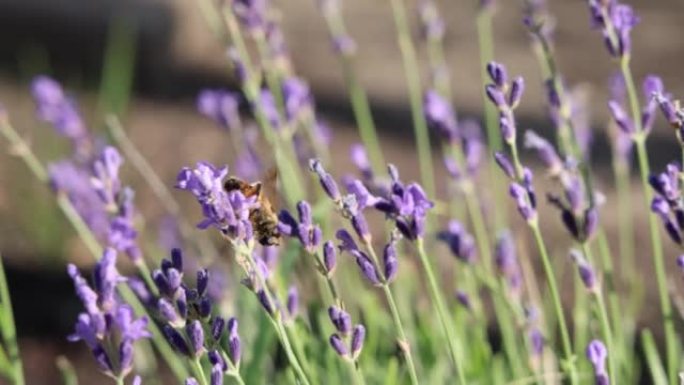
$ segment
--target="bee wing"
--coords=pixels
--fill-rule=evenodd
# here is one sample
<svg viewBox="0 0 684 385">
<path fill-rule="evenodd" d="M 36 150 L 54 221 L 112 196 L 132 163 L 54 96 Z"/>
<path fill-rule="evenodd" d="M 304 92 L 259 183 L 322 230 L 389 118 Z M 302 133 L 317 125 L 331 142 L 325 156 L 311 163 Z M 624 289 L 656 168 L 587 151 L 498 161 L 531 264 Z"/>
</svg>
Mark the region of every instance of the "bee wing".
<svg viewBox="0 0 684 385">
<path fill-rule="evenodd" d="M 279 195 L 277 190 L 278 174 L 277 168 L 274 165 L 265 171 L 262 181 L 260 192 L 263 201 L 269 202 L 271 207 L 273 211 L 277 211 L 277 207 L 279 202 Z"/>
</svg>

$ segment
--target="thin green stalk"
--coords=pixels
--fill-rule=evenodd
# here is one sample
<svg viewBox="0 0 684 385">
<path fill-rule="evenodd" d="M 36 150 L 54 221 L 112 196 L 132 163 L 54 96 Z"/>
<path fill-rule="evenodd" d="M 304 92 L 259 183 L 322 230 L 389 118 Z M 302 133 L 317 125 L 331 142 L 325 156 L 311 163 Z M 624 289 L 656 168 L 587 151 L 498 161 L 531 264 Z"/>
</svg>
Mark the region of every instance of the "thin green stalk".
<svg viewBox="0 0 684 385">
<path fill-rule="evenodd" d="M 404 330 L 403 324 L 401 320 L 399 311 L 395 301 L 394 296 L 390 288 L 388 283 L 384 281 L 384 275 L 383 278 L 382 289 L 390 308 L 390 312 L 392 316 L 398 336 L 398 345 L 405 358 L 412 384 L 417 385 L 419 384 L 412 353 L 411 344 Z M 363 239 L 364 245 L 370 256 L 372 262 L 377 271 L 380 271 L 379 266 L 379 259 L 372 245 L 371 239 Z"/>
<path fill-rule="evenodd" d="M 422 104 L 422 93 L 419 75 L 419 67 L 415 50 L 411 37 L 409 28 L 406 17 L 406 11 L 402 0 L 390 0 L 396 29 L 399 47 L 401 52 L 405 76 L 409 90 L 409 94 L 414 131 L 418 153 L 419 165 L 423 186 L 428 196 L 435 196 L 434 170 L 432 163 L 431 146 Z"/>
<path fill-rule="evenodd" d="M 450 352 L 457 374 L 460 384 L 467 384 L 462 359 L 458 353 L 458 349 L 452 331 L 453 323 L 446 310 L 446 303 L 439 288 L 438 282 L 424 248 L 423 238 L 419 238 L 415 241 L 417 250 L 422 266 L 425 271 L 431 296 L 446 338 Z"/>
<path fill-rule="evenodd" d="M 22 361 L 19 350 L 16 328 L 10 295 L 7 283 L 2 255 L 0 258 L 0 306 L 2 307 L 0 323 L 2 327 L 0 331 L 8 357 L 12 367 L 12 380 L 14 385 L 24 385 L 25 381 L 24 377 Z"/>
<path fill-rule="evenodd" d="M 288 360 L 292 368 L 301 382 L 305 385 L 310 385 L 310 382 L 299 361 L 293 349 L 286 329 L 283 323 L 281 315 L 277 313 L 273 315 L 269 314 L 269 318 L 272 323 L 286 354 Z M 254 244 L 252 239 L 249 245 L 242 244 L 240 241 L 230 241 L 235 252 L 241 255 L 241 258 L 248 262 L 255 274 L 259 286 L 264 292 L 268 301 L 272 304 L 276 303 L 275 298 L 265 279 L 261 273 L 260 269 L 256 268 L 256 264 L 252 252 Z M 251 270 L 243 263 L 239 263 L 247 275 Z"/>
<path fill-rule="evenodd" d="M 611 384 L 619 384 L 616 362 L 616 358 L 619 350 L 614 343 L 612 330 L 603 296 L 603 291 L 599 288 L 596 292 L 592 293 L 595 301 L 596 309 L 599 318 L 601 333 L 608 350 L 609 376 Z M 582 251 L 589 262 L 595 266 L 590 248 L 589 243 L 586 241 L 581 244 Z"/>
<path fill-rule="evenodd" d="M 387 284 L 383 284 L 382 288 L 390 308 L 390 310 L 398 335 L 398 344 L 403 353 L 406 360 L 410 378 L 413 385 L 417 385 L 421 383 L 418 380 L 411 350 L 411 346 L 404 329 L 394 297 L 389 287 Z"/>
<path fill-rule="evenodd" d="M 0 115 L 0 132 L 9 142 L 15 154 L 21 158 L 40 182 L 47 183 L 48 175 L 44 167 L 22 138 L 17 133 L 4 116 Z M 96 238 L 80 216 L 66 195 L 59 193 L 56 197 L 58 205 L 78 234 L 93 257 L 97 260 L 101 257 L 103 250 Z M 153 336 L 155 346 L 174 374 L 176 378 L 183 380 L 188 377 L 187 369 L 180 359 L 173 351 L 155 323 L 150 323 L 148 327 Z M 145 314 L 149 317 L 144 307 L 132 291 L 126 286 L 120 286 L 118 289 L 124 300 L 132 306 L 136 314 Z"/>
<path fill-rule="evenodd" d="M 200 385 L 209 385 L 205 374 L 199 358 L 196 358 L 190 362 L 193 364 L 191 365 L 194 373 L 195 378 L 198 380 Z"/>
<path fill-rule="evenodd" d="M 354 58 L 352 53 L 340 52 L 339 56 L 342 67 L 343 74 L 354 116 L 357 123 L 359 132 L 362 142 L 368 153 L 373 173 L 380 174 L 384 172 L 385 162 L 376 129 L 367 95 L 357 76 L 356 69 L 353 62 Z M 324 14 L 324 16 L 331 38 L 348 36 L 342 15 L 338 11 L 331 14 Z"/>
<path fill-rule="evenodd" d="M 354 379 L 354 384 L 359 385 L 365 385 L 365 380 L 361 369 L 359 364 L 357 360 L 351 361 L 350 359 L 348 362 L 350 367 L 350 371 L 352 372 Z"/>
<path fill-rule="evenodd" d="M 124 378 L 122 377 L 116 377 L 118 378 L 114 378 L 115 384 L 118 385 L 125 385 Z M 205 382 L 204 384 L 200 384 L 203 385 L 207 385 Z"/>
<path fill-rule="evenodd" d="M 562 349 L 564 354 L 566 367 L 562 370 L 568 373 L 572 384 L 578 384 L 578 378 L 576 370 L 575 360 L 570 339 L 563 308 L 559 293 L 553 268 L 537 220 L 530 224 L 539 252 L 542 258 L 542 262 L 553 305 L 560 331 Z"/>
<path fill-rule="evenodd" d="M 622 278 L 624 282 L 628 283 L 632 289 L 631 293 L 638 282 L 636 278 L 634 244 L 634 235 L 633 222 L 631 216 L 632 198 L 630 182 L 630 174 L 626 162 L 621 162 L 614 159 L 614 174 L 617 193 L 618 209 L 618 220 L 619 242 Z"/>
<path fill-rule="evenodd" d="M 488 82 L 488 75 L 486 69 L 487 64 L 494 59 L 494 47 L 492 21 L 493 15 L 491 9 L 483 9 L 477 13 L 476 21 L 476 25 L 478 40 L 481 77 L 481 93 L 484 109 L 484 122 L 487 135 L 489 150 L 493 152 L 501 150 L 503 145 L 502 139 L 499 130 L 497 112 L 495 108 L 489 101 L 485 91 L 485 86 Z M 489 179 L 494 193 L 494 219 L 497 228 L 504 228 L 507 222 L 507 211 L 505 207 L 506 195 L 504 185 L 502 180 L 499 176 L 496 163 L 489 161 Z"/>
<path fill-rule="evenodd" d="M 58 356 L 56 360 L 56 365 L 60 372 L 63 385 L 78 385 L 78 381 L 76 373 L 74 368 L 70 361 L 64 356 Z"/>
<path fill-rule="evenodd" d="M 651 377 L 655 385 L 667 385 L 668 383 L 667 376 L 663 368 L 656 344 L 653 336 L 649 329 L 647 329 L 642 331 L 641 335 L 642 345 L 644 348 L 647 364 L 651 373 Z"/>
</svg>

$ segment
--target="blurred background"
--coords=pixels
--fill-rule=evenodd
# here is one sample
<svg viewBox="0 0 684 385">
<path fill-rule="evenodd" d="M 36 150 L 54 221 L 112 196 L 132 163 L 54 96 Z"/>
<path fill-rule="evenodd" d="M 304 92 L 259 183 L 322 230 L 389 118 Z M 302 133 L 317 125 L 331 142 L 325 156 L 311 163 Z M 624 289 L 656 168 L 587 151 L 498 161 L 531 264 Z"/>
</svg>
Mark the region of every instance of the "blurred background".
<svg viewBox="0 0 684 385">
<path fill-rule="evenodd" d="M 0 100 L 11 120 L 45 162 L 61 158 L 68 146 L 44 124 L 37 121 L 28 88 L 32 76 L 47 73 L 63 83 L 77 98 L 92 130 L 104 132 L 103 116 L 111 111 L 119 115 L 128 134 L 167 184 L 171 185 L 179 168 L 199 160 L 231 163 L 230 137 L 195 111 L 195 96 L 204 87 L 238 89 L 226 62 L 226 48 L 214 38 L 194 1 L 172 0 L 0 0 Z M 5 260 L 29 385 L 59 383 L 54 358 L 64 353 L 76 364 L 83 383 L 98 376 L 82 344 L 68 344 L 65 339 L 80 308 L 63 265 L 70 260 L 86 267 L 91 259 L 56 206 L 48 187 L 39 184 L 9 152 L 5 143 L 0 143 L 0 249 Z M 389 1 L 343 0 L 344 15 L 350 32 L 358 44 L 357 67 L 364 87 L 368 92 L 387 160 L 398 165 L 406 179 L 419 178 L 406 87 Z M 335 138 L 333 171 L 339 174 L 353 169 L 348 157 L 349 146 L 358 140 L 339 64 L 331 48 L 325 25 L 314 0 L 275 0 L 296 72 L 310 83 L 320 115 L 332 128 Z M 610 233 L 617 220 L 611 198 L 610 154 L 606 136 L 608 79 L 616 68 L 607 55 L 598 31 L 591 31 L 586 3 L 580 1 L 548 0 L 550 11 L 556 18 L 555 39 L 559 64 L 567 84 L 587 89 L 594 137 L 592 165 L 602 177 L 599 186 L 609 199 L 602 218 Z M 680 74 L 684 51 L 683 31 L 684 2 L 677 0 L 626 1 L 634 6 L 642 20 L 633 33 L 633 68 L 637 80 L 650 73 L 659 74 L 675 97 L 684 95 L 684 80 Z M 460 117 L 482 118 L 481 82 L 475 26 L 476 0 L 436 1 L 447 24 L 445 42 L 455 105 Z M 521 21 L 521 1 L 500 1 L 495 16 L 495 59 L 507 65 L 510 73 L 524 75 L 528 90 L 518 113 L 521 129 L 533 128 L 549 136 L 550 130 L 538 65 Z M 154 238 L 164 211 L 139 175 L 124 166 L 124 179 L 136 189 L 136 204 L 145 214 L 144 232 Z M 654 171 L 678 156 L 678 146 L 671 131 L 660 118 L 649 141 Z M 554 213 L 546 228 L 559 255 L 565 255 L 569 243 Z M 642 323 L 657 319 L 655 292 L 648 289 Z M 417 1 L 408 0 L 413 37 L 418 37 Z M 651 274 L 650 256 L 638 252 L 646 278 Z M 643 231 L 637 233 L 637 244 L 649 246 Z M 635 215 L 645 221 L 645 212 L 639 204 Z M 427 62 L 421 62 L 423 80 L 428 76 Z M 199 213 L 188 206 L 188 214 L 193 222 Z M 675 250 L 667 249 L 673 268 Z M 445 174 L 438 159 L 438 174 Z"/>
</svg>

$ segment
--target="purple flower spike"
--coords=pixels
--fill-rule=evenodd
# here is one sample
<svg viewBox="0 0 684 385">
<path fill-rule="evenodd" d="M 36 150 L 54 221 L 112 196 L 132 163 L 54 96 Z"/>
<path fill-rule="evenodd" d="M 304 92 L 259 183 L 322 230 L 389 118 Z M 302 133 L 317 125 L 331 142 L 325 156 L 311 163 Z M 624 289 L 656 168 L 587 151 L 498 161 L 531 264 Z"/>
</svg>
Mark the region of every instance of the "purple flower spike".
<svg viewBox="0 0 684 385">
<path fill-rule="evenodd" d="M 326 172 L 321 163 L 319 159 L 311 159 L 309 162 L 309 166 L 311 170 L 317 174 L 321 185 L 328 196 L 336 202 L 340 201 L 341 197 L 339 189 L 334 179 L 330 174 Z"/>
<path fill-rule="evenodd" d="M 294 77 L 286 79 L 283 83 L 282 88 L 285 106 L 285 110 L 288 121 L 294 121 L 306 111 L 312 110 L 312 96 L 308 85 L 301 79 Z"/>
<path fill-rule="evenodd" d="M 191 350 L 194 357 L 198 357 L 205 352 L 204 345 L 204 334 L 203 329 L 201 324 L 199 320 L 194 320 L 186 326 L 186 332 L 189 338 Z"/>
<path fill-rule="evenodd" d="M 452 107 L 447 100 L 440 96 L 438 92 L 434 90 L 428 90 L 424 99 L 424 108 L 426 119 L 429 125 L 433 129 L 445 138 L 450 141 L 457 139 L 458 134 L 457 129 L 457 125 L 455 113 Z"/>
<path fill-rule="evenodd" d="M 351 342 L 351 349 L 352 359 L 356 360 L 360 353 L 363 347 L 364 342 L 366 333 L 366 330 L 364 326 L 359 324 L 355 326 L 352 333 Z"/>
<path fill-rule="evenodd" d="M 51 78 L 43 75 L 34 78 L 31 84 L 31 91 L 36 104 L 38 117 L 42 120 L 52 125 L 59 134 L 72 141 L 78 153 L 80 145 L 89 135 L 84 122 L 81 117 L 75 102 L 66 96 L 62 87 L 58 82 Z"/>
<path fill-rule="evenodd" d="M 511 88 L 509 96 L 508 103 L 511 108 L 516 108 L 520 102 L 525 88 L 524 78 L 520 77 L 516 77 L 511 84 Z"/>
<path fill-rule="evenodd" d="M 223 385 L 223 380 L 224 374 L 221 365 L 216 364 L 218 365 L 213 365 L 211 370 L 210 377 L 210 385 Z"/>
<path fill-rule="evenodd" d="M 580 277 L 586 288 L 591 292 L 597 292 L 598 288 L 598 284 L 595 272 L 590 264 L 582 255 L 579 251 L 575 250 L 570 250 L 570 256 L 573 261 L 577 266 Z"/>
<path fill-rule="evenodd" d="M 487 85 L 485 88 L 486 94 L 489 99 L 498 109 L 502 110 L 508 107 L 506 98 L 505 98 L 504 94 L 500 89 L 493 85 Z"/>
<path fill-rule="evenodd" d="M 185 385 L 199 385 L 198 381 L 194 378 L 190 377 L 185 380 Z"/>
<path fill-rule="evenodd" d="M 238 129 L 240 125 L 239 109 L 239 98 L 238 94 L 229 91 L 219 90 L 207 89 L 202 91 L 198 94 L 196 103 L 198 112 L 203 115 L 212 120 L 221 126 L 233 130 Z"/>
<path fill-rule="evenodd" d="M 606 347 L 602 341 L 595 339 L 590 342 L 587 347 L 586 352 L 587 357 L 592 365 L 594 369 L 596 384 L 603 385 L 608 385 L 610 384 L 606 369 L 606 361 L 608 353 Z"/>
<path fill-rule="evenodd" d="M 448 229 L 439 233 L 438 235 L 438 239 L 446 242 L 449 247 L 452 254 L 457 258 L 466 263 L 473 263 L 476 257 L 476 253 L 474 239 L 465 229 L 461 223 L 455 220 L 451 220 L 448 225 Z"/>
<path fill-rule="evenodd" d="M 343 335 L 348 335 L 352 330 L 352 323 L 351 316 L 345 311 L 340 308 L 335 306 L 331 306 L 328 310 L 329 318 L 330 316 L 331 321 L 337 330 L 339 332 Z"/>
<path fill-rule="evenodd" d="M 516 202 L 519 212 L 525 221 L 529 222 L 536 219 L 536 209 L 532 206 L 528 200 L 528 191 L 524 187 L 517 183 L 511 183 L 509 190 L 510 195 Z"/>
<path fill-rule="evenodd" d="M 545 339 L 542 333 L 538 328 L 534 327 L 529 333 L 529 337 L 532 351 L 533 354 L 537 356 L 542 355 L 545 343 Z"/>
<path fill-rule="evenodd" d="M 180 353 L 186 356 L 190 357 L 190 349 L 187 344 L 183 336 L 175 329 L 169 325 L 165 325 L 162 330 L 168 342 Z"/>
<path fill-rule="evenodd" d="M 391 240 L 385 247 L 383 251 L 383 264 L 385 280 L 388 283 L 392 282 L 396 276 L 398 269 L 398 261 L 396 248 L 394 240 Z"/>
<path fill-rule="evenodd" d="M 358 252 L 356 258 L 356 262 L 365 278 L 373 285 L 380 285 L 381 283 L 379 278 L 378 273 L 374 265 L 368 256 L 363 253 Z"/>
<path fill-rule="evenodd" d="M 237 366 L 239 364 L 241 356 L 241 342 L 240 337 L 237 330 L 238 328 L 238 323 L 237 319 L 233 317 L 228 320 L 227 325 L 229 344 L 229 348 L 228 350 L 229 356 L 233 364 Z"/>
<path fill-rule="evenodd" d="M 348 348 L 340 336 L 336 334 L 332 334 L 330 338 L 330 343 L 333 348 L 338 355 L 342 357 L 346 357 L 350 354 Z"/>
<path fill-rule="evenodd" d="M 212 321 L 211 328 L 211 334 L 213 339 L 217 342 L 221 340 L 226 322 L 222 317 L 221 317 L 216 316 Z"/>
<path fill-rule="evenodd" d="M 472 304 L 469 296 L 465 291 L 458 289 L 455 294 L 456 299 L 462 306 L 468 310 L 472 310 Z"/>
<path fill-rule="evenodd" d="M 620 104 L 612 100 L 608 104 L 609 109 L 612 117 L 615 122 L 622 132 L 628 135 L 632 135 L 635 131 L 633 123 L 624 110 Z"/>
<path fill-rule="evenodd" d="M 504 88 L 508 83 L 508 77 L 506 69 L 503 65 L 493 61 L 488 63 L 486 68 L 490 78 L 496 86 L 500 88 Z"/>
<path fill-rule="evenodd" d="M 299 294 L 296 286 L 291 286 L 288 291 L 287 298 L 286 306 L 288 314 L 290 318 L 295 318 L 297 315 L 299 307 Z"/>
<path fill-rule="evenodd" d="M 499 125 L 502 137 L 508 144 L 513 145 L 515 144 L 516 136 L 516 130 L 515 123 L 512 119 L 512 116 L 506 116 L 502 115 L 499 120 Z"/>
<path fill-rule="evenodd" d="M 275 309 L 271 300 L 263 289 L 256 292 L 259 301 L 264 309 L 270 316 L 274 316 Z"/>
<path fill-rule="evenodd" d="M 336 266 L 337 256 L 336 250 L 333 241 L 326 241 L 323 246 L 323 261 L 326 275 L 331 276 L 334 271 Z"/>
<path fill-rule="evenodd" d="M 535 132 L 531 130 L 527 130 L 524 135 L 524 147 L 534 149 L 538 156 L 545 165 L 550 175 L 557 176 L 563 169 L 563 162 L 550 142 L 540 136 Z"/>
<path fill-rule="evenodd" d="M 515 170 L 513 165 L 509 159 L 504 153 L 500 152 L 496 152 L 494 155 L 497 164 L 507 177 L 513 180 L 516 179 L 516 175 Z"/>
</svg>

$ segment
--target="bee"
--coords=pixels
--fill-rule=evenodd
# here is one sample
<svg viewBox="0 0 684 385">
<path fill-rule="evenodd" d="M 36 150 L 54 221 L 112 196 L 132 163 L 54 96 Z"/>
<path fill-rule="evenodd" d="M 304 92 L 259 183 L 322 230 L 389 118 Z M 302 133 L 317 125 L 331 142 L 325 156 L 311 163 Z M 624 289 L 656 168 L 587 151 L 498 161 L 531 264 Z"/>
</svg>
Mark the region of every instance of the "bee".
<svg viewBox="0 0 684 385">
<path fill-rule="evenodd" d="M 258 208 L 251 209 L 249 216 L 250 221 L 253 227 L 255 237 L 261 245 L 268 246 L 279 245 L 281 236 L 277 226 L 278 224 L 278 217 L 276 213 L 270 197 L 274 196 L 277 173 L 275 168 L 267 173 L 263 183 L 259 181 L 253 183 L 249 183 L 239 178 L 232 176 L 227 179 L 224 184 L 224 189 L 228 192 L 238 190 L 246 197 L 250 197 L 255 196 L 259 204 Z"/>
</svg>

